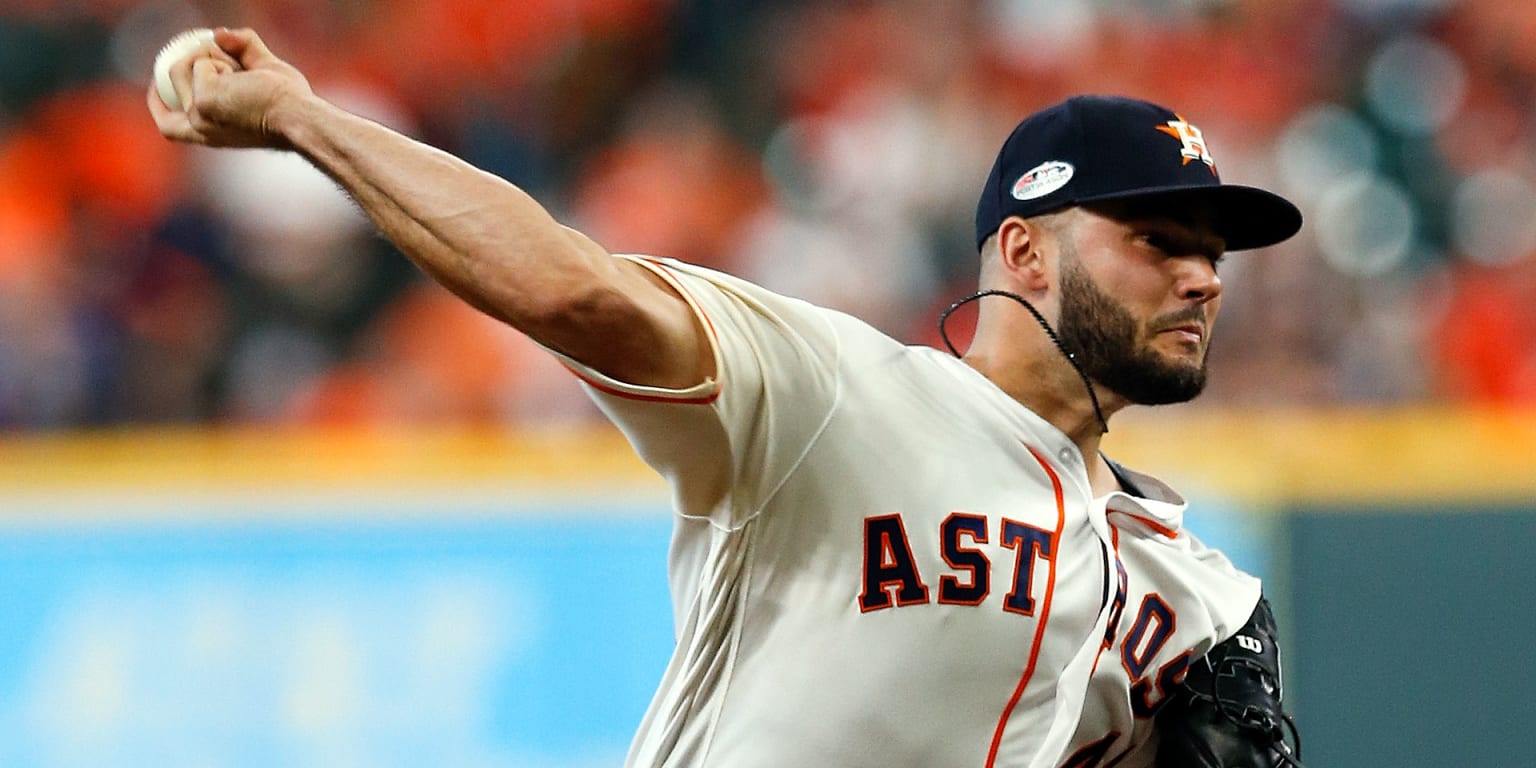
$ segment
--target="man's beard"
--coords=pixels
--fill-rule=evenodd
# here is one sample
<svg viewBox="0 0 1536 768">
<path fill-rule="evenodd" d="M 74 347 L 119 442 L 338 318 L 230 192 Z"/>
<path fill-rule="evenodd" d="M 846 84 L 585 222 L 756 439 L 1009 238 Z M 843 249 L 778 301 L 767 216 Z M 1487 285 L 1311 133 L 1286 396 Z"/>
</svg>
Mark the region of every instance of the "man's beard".
<svg viewBox="0 0 1536 768">
<path fill-rule="evenodd" d="M 1061 315 L 1057 331 L 1064 347 L 1074 354 L 1088 377 L 1134 403 L 1145 405 L 1171 404 L 1191 400 L 1203 390 L 1206 380 L 1206 362 L 1203 355 L 1198 365 L 1182 364 L 1165 360 L 1151 345 L 1138 345 L 1139 327 L 1133 316 L 1123 305 L 1101 290 L 1071 254 L 1063 254 Z M 1160 318 L 1167 323 L 1204 319 L 1203 311 L 1196 307 L 1197 315 Z"/>
</svg>

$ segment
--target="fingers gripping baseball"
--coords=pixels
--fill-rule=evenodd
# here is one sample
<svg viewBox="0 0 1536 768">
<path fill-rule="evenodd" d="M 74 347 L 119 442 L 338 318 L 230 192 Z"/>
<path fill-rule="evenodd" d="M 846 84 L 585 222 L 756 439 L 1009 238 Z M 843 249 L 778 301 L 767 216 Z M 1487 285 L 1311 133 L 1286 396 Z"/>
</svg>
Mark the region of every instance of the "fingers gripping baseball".
<svg viewBox="0 0 1536 768">
<path fill-rule="evenodd" d="M 273 54 L 262 39 L 253 30 L 247 29 L 234 30 L 220 29 L 215 31 L 215 40 L 222 49 L 234 58 L 242 68 L 250 70 L 272 67 L 285 68 L 297 74 L 295 70 Z"/>
<path fill-rule="evenodd" d="M 173 140 L 219 147 L 254 147 L 283 148 L 287 144 L 273 124 L 276 113 L 294 100 L 313 96 L 307 80 L 298 70 L 275 56 L 253 31 L 220 29 L 215 32 L 213 44 L 206 45 L 168 68 L 169 79 L 184 109 L 179 110 L 165 104 L 151 87 L 148 105 L 161 134 Z"/>
</svg>

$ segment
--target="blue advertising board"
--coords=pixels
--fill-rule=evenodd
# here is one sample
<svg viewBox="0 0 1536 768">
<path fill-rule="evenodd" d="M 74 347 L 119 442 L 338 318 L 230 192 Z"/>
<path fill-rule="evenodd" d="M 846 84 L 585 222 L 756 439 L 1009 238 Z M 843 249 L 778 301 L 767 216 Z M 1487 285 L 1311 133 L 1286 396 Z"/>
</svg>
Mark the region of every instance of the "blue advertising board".
<svg viewBox="0 0 1536 768">
<path fill-rule="evenodd" d="M 303 509 L 275 509 L 266 521 L 186 504 L 162 520 L 49 524 L 45 510 L 23 515 L 0 535 L 0 766 L 618 766 L 672 650 L 672 621 L 664 574 L 670 519 L 656 504 L 558 500 L 547 503 L 485 503 L 482 515 L 462 506 L 447 519 L 412 513 L 387 502 L 370 502 L 345 514 L 304 518 Z"/>
</svg>

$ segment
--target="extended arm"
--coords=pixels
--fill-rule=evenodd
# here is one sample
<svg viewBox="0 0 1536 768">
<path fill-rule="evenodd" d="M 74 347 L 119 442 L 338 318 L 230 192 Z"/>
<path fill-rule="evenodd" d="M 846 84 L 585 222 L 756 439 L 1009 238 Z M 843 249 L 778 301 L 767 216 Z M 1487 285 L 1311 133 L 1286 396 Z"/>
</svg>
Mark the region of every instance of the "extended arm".
<svg viewBox="0 0 1536 768">
<path fill-rule="evenodd" d="M 648 386 L 684 388 L 713 375 L 705 336 L 685 302 L 648 270 L 612 256 L 589 238 L 556 222 L 545 209 L 523 191 L 448 154 L 342 110 L 316 96 L 301 73 L 272 54 L 253 31 L 218 30 L 216 41 L 222 52 L 209 50 L 172 66 L 171 75 L 186 112 L 171 111 L 150 88 L 149 106 L 163 135 L 176 140 L 219 147 L 264 147 L 297 151 L 345 188 L 389 240 L 426 272 L 476 308 L 515 327 L 540 342 L 617 379 Z"/>
</svg>

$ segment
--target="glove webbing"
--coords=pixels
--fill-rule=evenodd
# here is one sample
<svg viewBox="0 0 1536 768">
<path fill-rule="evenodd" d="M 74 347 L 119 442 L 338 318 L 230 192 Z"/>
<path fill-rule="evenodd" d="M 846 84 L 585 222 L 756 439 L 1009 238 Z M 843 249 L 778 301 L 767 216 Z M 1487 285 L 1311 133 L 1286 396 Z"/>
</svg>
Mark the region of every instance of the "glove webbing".
<svg viewBox="0 0 1536 768">
<path fill-rule="evenodd" d="M 1212 666 L 1209 659 L 1201 660 L 1205 663 L 1192 669 L 1185 682 L 1194 697 L 1209 702 L 1216 712 L 1242 730 L 1256 733 L 1272 744 L 1278 757 L 1273 768 L 1305 768 L 1301 763 L 1301 739 L 1293 718 L 1279 707 L 1280 691 L 1270 670 L 1244 648 L 1228 646 L 1227 651 Z M 1201 743 L 1195 743 L 1213 765 L 1221 765 L 1220 760 Z M 1224 677 L 1236 681 L 1226 692 L 1221 685 Z M 1208 669 L 1209 673 L 1209 687 L 1197 685 L 1202 678 Z M 1286 741 L 1287 730 L 1294 746 Z"/>
</svg>

